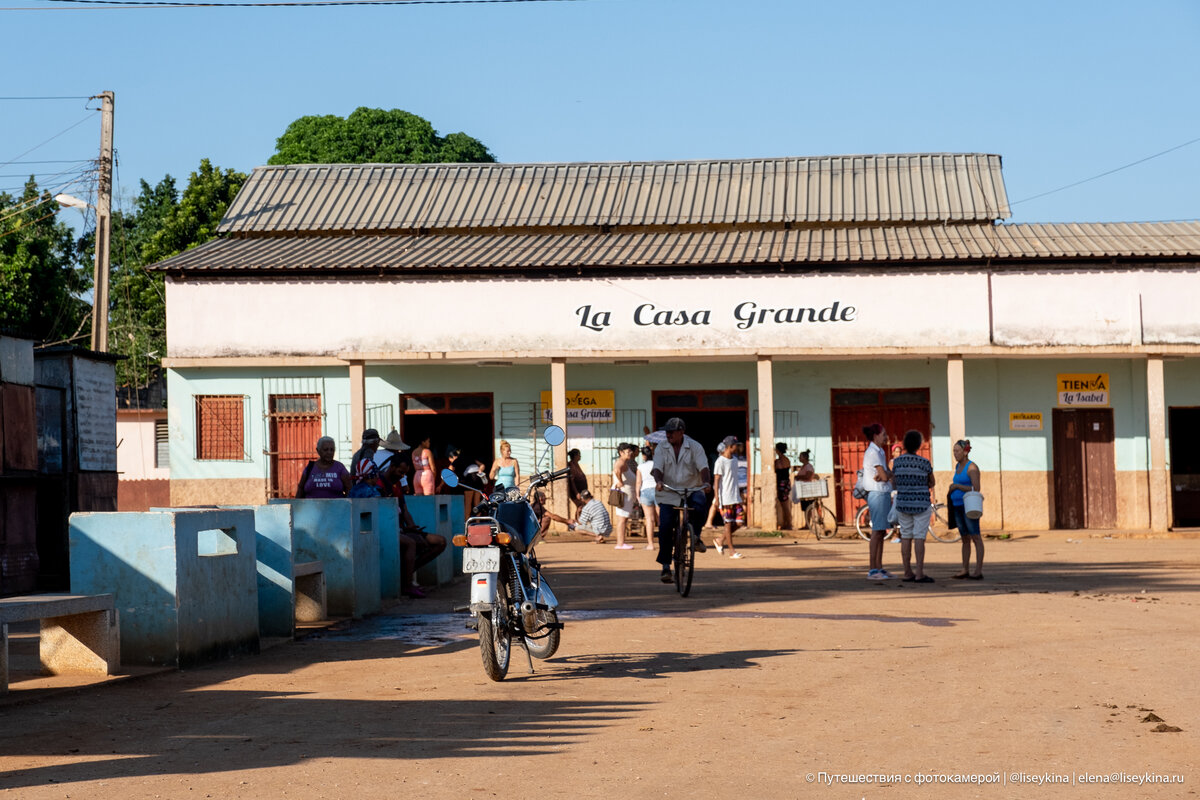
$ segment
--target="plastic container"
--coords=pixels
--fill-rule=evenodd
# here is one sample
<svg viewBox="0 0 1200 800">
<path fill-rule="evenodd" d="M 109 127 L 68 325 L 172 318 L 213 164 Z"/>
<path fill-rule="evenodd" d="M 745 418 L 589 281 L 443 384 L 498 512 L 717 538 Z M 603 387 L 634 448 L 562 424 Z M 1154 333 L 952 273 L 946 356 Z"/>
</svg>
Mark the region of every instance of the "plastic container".
<svg viewBox="0 0 1200 800">
<path fill-rule="evenodd" d="M 984 498 L 981 493 L 974 491 L 969 491 L 963 493 L 964 507 L 964 512 L 967 517 L 971 519 L 979 519 L 983 513 L 983 502 Z"/>
</svg>

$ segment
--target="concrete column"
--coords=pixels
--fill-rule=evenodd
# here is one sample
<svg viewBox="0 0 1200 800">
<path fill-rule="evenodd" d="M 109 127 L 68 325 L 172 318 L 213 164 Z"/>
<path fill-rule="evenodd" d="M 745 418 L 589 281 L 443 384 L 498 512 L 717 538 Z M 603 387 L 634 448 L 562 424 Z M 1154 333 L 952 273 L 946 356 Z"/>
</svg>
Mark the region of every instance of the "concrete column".
<svg viewBox="0 0 1200 800">
<path fill-rule="evenodd" d="M 949 428 L 950 439 L 951 443 L 966 438 L 964 367 L 962 355 L 949 355 L 947 365 L 947 377 Z"/>
<path fill-rule="evenodd" d="M 1151 356 L 1147 362 L 1147 388 L 1148 434 L 1150 457 L 1149 476 L 1150 524 L 1152 531 L 1164 532 L 1169 529 L 1170 523 L 1168 515 L 1169 502 L 1169 481 L 1166 464 L 1166 413 L 1163 360 L 1161 356 Z"/>
<path fill-rule="evenodd" d="M 770 356 L 759 356 L 757 363 L 758 405 L 759 411 L 758 419 L 759 457 L 758 483 L 761 499 L 758 517 L 760 528 L 773 531 L 778 525 L 776 510 L 774 480 L 774 441 L 773 364 Z"/>
<path fill-rule="evenodd" d="M 348 368 L 350 388 L 350 420 L 351 424 L 350 439 L 352 446 L 356 448 L 366 424 L 365 413 L 365 372 L 364 361 L 351 361 Z M 382 435 L 386 436 L 387 432 L 383 430 Z"/>
<path fill-rule="evenodd" d="M 565 368 L 565 358 L 552 358 L 551 363 L 551 395 L 552 415 L 553 423 L 567 430 L 567 410 Z M 564 481 L 553 483 L 553 492 L 549 499 L 554 513 L 566 517 L 570 516 L 568 507 L 569 501 Z M 557 471 L 567 466 L 567 452 L 570 445 L 569 440 L 554 449 L 554 467 Z"/>
</svg>

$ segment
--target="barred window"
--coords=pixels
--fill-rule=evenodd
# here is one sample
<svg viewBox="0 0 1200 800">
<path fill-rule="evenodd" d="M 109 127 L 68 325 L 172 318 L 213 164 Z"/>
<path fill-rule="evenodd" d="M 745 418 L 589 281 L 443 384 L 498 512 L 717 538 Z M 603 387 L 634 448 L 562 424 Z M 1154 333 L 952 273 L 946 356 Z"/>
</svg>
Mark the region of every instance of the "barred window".
<svg viewBox="0 0 1200 800">
<path fill-rule="evenodd" d="M 195 399 L 196 423 L 196 459 L 201 460 L 245 460 L 245 397 L 240 395 L 215 395 L 203 396 L 197 395 Z"/>
<path fill-rule="evenodd" d="M 169 434 L 168 423 L 166 419 L 154 420 L 155 454 L 155 468 L 169 468 Z"/>
</svg>

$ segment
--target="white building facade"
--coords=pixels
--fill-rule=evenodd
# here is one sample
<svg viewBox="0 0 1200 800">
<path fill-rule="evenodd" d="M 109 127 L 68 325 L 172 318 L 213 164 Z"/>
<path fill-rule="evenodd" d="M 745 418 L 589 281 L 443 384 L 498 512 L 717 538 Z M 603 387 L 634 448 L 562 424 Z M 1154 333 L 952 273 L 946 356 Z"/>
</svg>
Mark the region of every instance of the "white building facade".
<svg viewBox="0 0 1200 800">
<path fill-rule="evenodd" d="M 927 154 L 717 162 L 515 165 L 337 165 L 259 168 L 221 223 L 222 238 L 157 265 L 167 273 L 169 434 L 172 503 L 251 502 L 290 492 L 319 435 L 333 435 L 347 460 L 364 428 L 397 429 L 410 444 L 428 438 L 437 457 L 454 445 L 487 465 L 506 439 L 523 465 L 560 463 L 576 447 L 598 489 L 605 489 L 615 449 L 679 415 L 709 451 L 728 433 L 750 444 L 754 522 L 774 527 L 773 444 L 811 450 L 818 472 L 836 478 L 838 514 L 847 520 L 857 507 L 848 492 L 864 446 L 861 425 L 880 420 L 898 440 L 909 427 L 924 432 L 941 487 L 949 484 L 951 442 L 968 437 L 983 477 L 986 528 L 1163 530 L 1200 524 L 1200 466 L 1191 455 L 1200 412 L 1200 324 L 1189 302 L 1199 292 L 1200 224 L 1002 225 L 1007 205 L 997 156 Z M 538 432 L 548 419 L 567 423 L 569 442 L 557 453 L 541 453 Z"/>
</svg>

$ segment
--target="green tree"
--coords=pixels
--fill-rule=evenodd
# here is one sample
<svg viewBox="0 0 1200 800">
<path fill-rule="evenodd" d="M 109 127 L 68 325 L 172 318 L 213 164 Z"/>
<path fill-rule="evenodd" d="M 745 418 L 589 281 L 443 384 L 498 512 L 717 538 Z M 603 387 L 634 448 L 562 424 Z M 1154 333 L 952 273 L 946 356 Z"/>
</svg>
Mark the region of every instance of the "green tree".
<svg viewBox="0 0 1200 800">
<path fill-rule="evenodd" d="M 165 355 L 165 293 L 163 273 L 147 271 L 146 267 L 212 239 L 221 218 L 246 179 L 246 174 L 229 169 L 221 170 L 204 158 L 178 199 L 175 180 L 169 175 L 152 187 L 144 179 L 130 213 L 114 213 L 110 281 L 110 351 L 128 357 L 117 365 L 117 384 L 123 386 L 144 387 L 158 375 L 161 356 Z"/>
<path fill-rule="evenodd" d="M 430 122 L 421 117 L 399 109 L 388 110 L 360 107 L 344 119 L 335 115 L 301 117 L 290 124 L 277 141 L 276 153 L 269 159 L 268 164 L 337 163 L 432 163 L 494 162 L 495 158 L 482 143 L 462 132 L 439 136 Z"/>
<path fill-rule="evenodd" d="M 60 342 L 87 336 L 90 307 L 80 296 L 91 287 L 90 258 L 84 267 L 77 259 L 74 237 L 68 225 L 55 219 L 59 208 L 47 192 L 39 191 L 32 176 L 18 199 L 0 192 L 0 326 L 16 334 L 44 342 Z"/>
</svg>

